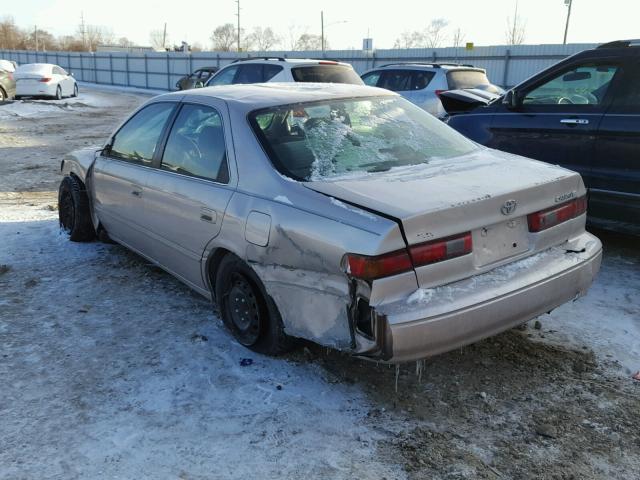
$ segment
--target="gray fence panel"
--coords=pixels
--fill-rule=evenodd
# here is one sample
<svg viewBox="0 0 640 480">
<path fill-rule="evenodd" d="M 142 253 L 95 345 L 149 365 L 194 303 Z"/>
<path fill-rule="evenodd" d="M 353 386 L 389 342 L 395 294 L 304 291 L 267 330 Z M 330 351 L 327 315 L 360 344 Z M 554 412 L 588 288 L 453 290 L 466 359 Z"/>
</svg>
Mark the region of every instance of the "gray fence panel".
<svg viewBox="0 0 640 480">
<path fill-rule="evenodd" d="M 351 63 L 358 73 L 389 63 L 413 61 L 418 62 L 446 62 L 467 63 L 486 69 L 488 77 L 493 83 L 508 87 L 515 85 L 543 69 L 567 57 L 598 44 L 570 44 L 566 45 L 533 45 L 476 47 L 472 50 L 452 47 L 433 49 L 390 49 L 367 52 L 356 50 L 308 51 L 303 52 L 289 51 L 256 52 L 242 53 L 240 57 L 263 56 L 294 58 L 327 58 Z M 127 53 L 123 52 L 45 52 L 0 50 L 0 58 L 16 61 L 20 64 L 29 63 L 52 63 L 60 65 L 81 81 L 164 90 L 174 89 L 177 81 L 197 68 L 209 66 L 223 67 L 239 57 L 235 52 L 197 52 L 189 54 L 174 52 Z"/>
</svg>

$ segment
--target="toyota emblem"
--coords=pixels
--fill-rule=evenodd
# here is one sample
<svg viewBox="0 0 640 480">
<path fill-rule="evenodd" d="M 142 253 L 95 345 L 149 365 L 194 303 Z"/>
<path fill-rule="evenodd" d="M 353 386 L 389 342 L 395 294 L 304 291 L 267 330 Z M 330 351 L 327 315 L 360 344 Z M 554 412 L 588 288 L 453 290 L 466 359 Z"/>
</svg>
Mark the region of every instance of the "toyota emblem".
<svg viewBox="0 0 640 480">
<path fill-rule="evenodd" d="M 509 215 L 513 213 L 516 210 L 517 204 L 516 200 L 508 200 L 502 205 L 501 209 L 501 213 L 504 215 Z"/>
</svg>

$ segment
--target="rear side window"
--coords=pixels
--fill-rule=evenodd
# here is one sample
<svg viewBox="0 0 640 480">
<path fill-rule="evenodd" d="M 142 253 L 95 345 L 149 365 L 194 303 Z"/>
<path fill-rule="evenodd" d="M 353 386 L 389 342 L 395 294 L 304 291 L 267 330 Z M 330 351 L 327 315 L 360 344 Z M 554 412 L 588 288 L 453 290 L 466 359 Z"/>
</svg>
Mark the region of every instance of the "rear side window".
<svg viewBox="0 0 640 480">
<path fill-rule="evenodd" d="M 235 84 L 247 84 L 258 83 L 262 82 L 263 74 L 263 69 L 261 64 L 247 64 L 239 67 L 239 71 L 236 77 L 233 82 Z"/>
<path fill-rule="evenodd" d="M 382 72 L 381 76 L 378 82 L 377 86 L 393 91 L 411 91 L 424 89 L 430 82 L 434 75 L 434 72 L 425 71 L 401 69 L 403 70 L 389 70 Z"/>
<path fill-rule="evenodd" d="M 206 106 L 186 104 L 181 109 L 175 121 L 168 138 L 162 158 L 161 169 L 182 174 L 224 183 L 229 182 L 223 126 L 221 117 L 215 109 Z"/>
<path fill-rule="evenodd" d="M 447 73 L 448 86 L 450 90 L 459 89 L 467 89 L 481 87 L 490 84 L 485 72 L 481 71 L 467 70 L 454 70 Z"/>
<path fill-rule="evenodd" d="M 110 156 L 135 163 L 150 166 L 159 140 L 165 125 L 175 106 L 175 103 L 155 103 L 144 108 L 133 116 L 116 134 L 110 149 Z"/>
<path fill-rule="evenodd" d="M 351 67 L 340 65 L 333 65 L 320 64 L 314 65 L 296 67 L 291 70 L 293 78 L 297 82 L 341 83 L 362 85 L 363 81 Z"/>
<path fill-rule="evenodd" d="M 263 65 L 263 82 L 267 82 L 270 80 L 283 70 L 283 67 L 279 65 L 268 64 L 264 64 L 266 65 Z"/>
</svg>

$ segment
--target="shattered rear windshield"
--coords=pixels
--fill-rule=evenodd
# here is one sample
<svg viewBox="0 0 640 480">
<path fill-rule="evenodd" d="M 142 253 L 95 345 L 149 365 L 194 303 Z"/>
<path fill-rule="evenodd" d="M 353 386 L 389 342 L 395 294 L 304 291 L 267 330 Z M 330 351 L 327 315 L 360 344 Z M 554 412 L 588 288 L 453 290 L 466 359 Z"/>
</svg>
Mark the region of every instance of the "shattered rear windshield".
<svg viewBox="0 0 640 480">
<path fill-rule="evenodd" d="M 475 144 L 433 116 L 400 97 L 382 96 L 306 103 L 263 109 L 252 113 L 249 118 L 253 128 L 278 171 L 284 175 L 300 181 L 315 181 L 334 178 L 350 174 L 383 172 L 395 167 L 428 163 L 433 158 L 445 159 L 456 157 L 472 151 L 478 148 Z"/>
</svg>

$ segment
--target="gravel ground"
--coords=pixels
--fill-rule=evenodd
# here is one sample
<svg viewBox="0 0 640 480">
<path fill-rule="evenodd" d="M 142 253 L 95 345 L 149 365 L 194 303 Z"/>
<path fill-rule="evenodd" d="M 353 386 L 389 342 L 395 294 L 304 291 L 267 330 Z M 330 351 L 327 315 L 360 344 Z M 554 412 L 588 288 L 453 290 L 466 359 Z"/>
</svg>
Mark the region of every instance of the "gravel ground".
<svg viewBox="0 0 640 480">
<path fill-rule="evenodd" d="M 34 101 L 0 104 L 0 240 L 0 479 L 86 478 L 234 478 L 455 479 L 459 478 L 640 479 L 640 383 L 630 378 L 640 367 L 640 250 L 636 239 L 596 231 L 606 246 L 601 274 L 588 295 L 516 330 L 419 364 L 390 367 L 368 363 L 311 344 L 277 360 L 257 355 L 239 346 L 226 332 L 211 305 L 165 273 L 117 245 L 69 243 L 57 228 L 56 195 L 60 159 L 71 149 L 100 143 L 129 112 L 148 97 L 140 94 L 83 88 L 80 98 L 62 102 Z"/>
</svg>

